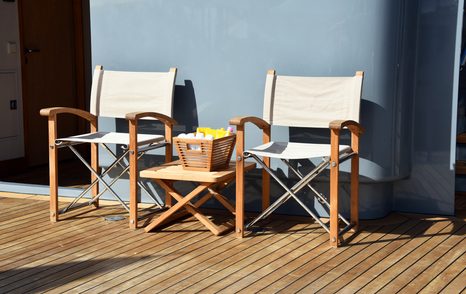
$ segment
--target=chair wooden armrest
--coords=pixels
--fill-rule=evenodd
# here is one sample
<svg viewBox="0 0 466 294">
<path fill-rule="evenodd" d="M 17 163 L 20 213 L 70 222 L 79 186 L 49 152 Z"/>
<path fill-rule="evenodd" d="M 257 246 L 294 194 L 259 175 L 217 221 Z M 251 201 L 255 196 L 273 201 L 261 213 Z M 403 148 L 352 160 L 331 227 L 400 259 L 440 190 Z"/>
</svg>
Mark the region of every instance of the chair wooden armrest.
<svg viewBox="0 0 466 294">
<path fill-rule="evenodd" d="M 170 117 L 160 113 L 154 112 L 131 112 L 133 113 L 128 113 L 124 116 L 129 122 L 130 145 L 130 149 L 137 152 L 137 130 L 138 120 L 144 118 L 151 117 L 149 118 L 154 118 L 160 121 L 165 124 L 165 140 L 167 144 L 172 144 L 173 130 L 173 125 L 177 123 L 174 119 Z M 166 148 L 166 161 L 169 162 L 172 160 L 172 153 L 171 148 Z"/>
<path fill-rule="evenodd" d="M 332 129 L 336 130 L 340 130 L 344 128 L 348 128 L 352 133 L 356 133 L 359 135 L 363 134 L 365 130 L 364 129 L 360 124 L 352 120 L 334 120 L 329 123 L 329 128 Z"/>
<path fill-rule="evenodd" d="M 345 128 L 349 129 L 351 133 L 351 147 L 353 151 L 357 154 L 359 151 L 359 137 L 364 133 L 364 128 L 358 123 L 352 120 L 334 120 L 329 123 L 329 125 L 331 136 L 331 148 L 332 158 L 334 159 L 338 156 L 339 152 L 339 143 L 340 131 Z"/>
<path fill-rule="evenodd" d="M 166 125 L 168 126 L 172 126 L 176 124 L 178 122 L 172 118 L 163 114 L 155 112 L 134 112 L 130 113 L 127 113 L 125 116 L 126 119 L 130 121 L 136 121 L 140 119 L 149 117 L 154 118 L 160 121 Z"/>
<path fill-rule="evenodd" d="M 271 125 L 267 122 L 259 117 L 251 116 L 238 116 L 230 119 L 229 124 L 236 126 L 237 136 L 236 145 L 237 155 L 239 156 L 244 150 L 244 132 L 245 130 L 244 125 L 247 123 L 252 123 L 263 131 L 263 143 L 269 143 L 271 136 Z"/>
<path fill-rule="evenodd" d="M 64 107 L 53 107 L 49 108 L 44 108 L 40 110 L 40 115 L 42 116 L 46 116 L 53 119 L 55 118 L 57 114 L 72 114 L 80 117 L 90 122 L 94 122 L 98 119 L 97 118 L 96 116 L 86 111 L 80 109 Z"/>
<path fill-rule="evenodd" d="M 265 129 L 270 129 L 270 124 L 268 123 L 264 120 L 258 117 L 250 116 L 240 116 L 230 119 L 229 124 L 231 125 L 240 126 L 244 126 L 245 123 L 249 122 L 254 124 L 259 128 L 264 130 Z"/>
<path fill-rule="evenodd" d="M 58 125 L 57 116 L 59 114 L 71 114 L 77 116 L 86 120 L 90 123 L 90 132 L 97 132 L 97 117 L 89 112 L 80 109 L 65 107 L 52 107 L 50 108 L 44 108 L 40 110 L 40 115 L 48 117 L 49 124 L 48 128 L 49 134 L 49 142 L 50 146 L 53 146 L 55 141 L 57 137 L 57 123 Z"/>
</svg>

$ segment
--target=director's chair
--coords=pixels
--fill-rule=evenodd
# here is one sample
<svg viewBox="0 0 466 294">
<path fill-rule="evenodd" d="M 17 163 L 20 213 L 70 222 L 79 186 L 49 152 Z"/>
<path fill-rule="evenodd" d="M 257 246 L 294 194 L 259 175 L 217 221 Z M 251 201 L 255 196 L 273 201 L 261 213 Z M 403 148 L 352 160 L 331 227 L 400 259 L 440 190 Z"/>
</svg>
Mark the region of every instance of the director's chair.
<svg viewBox="0 0 466 294">
<path fill-rule="evenodd" d="M 165 147 L 165 160 L 169 163 L 172 159 L 172 127 L 176 123 L 172 116 L 172 110 L 176 68 L 172 68 L 167 72 L 132 72 L 104 70 L 102 66 L 97 66 L 94 71 L 91 94 L 91 103 L 90 112 L 78 109 L 62 107 L 57 107 L 42 109 L 39 114 L 48 117 L 50 178 L 50 220 L 55 223 L 58 219 L 58 215 L 74 208 L 92 204 L 98 207 L 100 198 L 106 190 L 130 213 L 130 227 L 135 228 L 137 224 L 137 186 L 151 197 L 159 208 L 163 208 L 163 203 L 138 181 L 137 166 L 137 160 L 147 152 L 154 149 Z M 57 150 L 65 147 L 70 149 L 83 163 L 91 171 L 91 184 L 64 209 L 58 211 L 58 195 Z M 57 115 L 72 114 L 87 120 L 90 125 L 90 133 L 82 134 L 61 138 L 57 136 Z M 98 117 L 125 118 L 129 119 L 130 133 L 98 131 Z M 137 121 L 142 118 L 157 119 L 165 125 L 165 135 L 147 134 L 137 134 Z M 112 185 L 120 178 L 129 173 L 130 182 L 130 206 L 112 189 Z M 107 151 L 113 161 L 107 168 L 101 169 L 99 165 L 98 146 Z M 86 143 L 91 145 L 91 161 L 89 164 L 74 146 Z M 104 176 L 118 168 L 117 175 L 110 181 L 105 181 Z M 83 204 L 77 202 L 91 190 L 91 199 Z M 121 147 L 121 152 L 115 152 L 110 148 L 113 144 Z M 104 188 L 99 192 L 99 182 Z"/>
<path fill-rule="evenodd" d="M 268 216 L 288 200 L 292 198 L 330 234 L 330 246 L 338 247 L 343 234 L 351 229 L 358 230 L 359 139 L 364 129 L 358 124 L 363 76 L 363 72 L 358 72 L 352 77 L 305 77 L 276 75 L 275 70 L 270 70 L 267 75 L 265 87 L 263 119 L 251 116 L 237 117 L 230 120 L 230 124 L 237 127 L 236 160 L 237 183 L 236 192 L 237 209 L 236 228 L 236 235 L 243 238 L 245 229 L 249 229 Z M 249 223 L 244 225 L 244 158 L 251 158 L 263 168 L 262 175 L 262 213 Z M 271 125 L 294 127 L 330 128 L 330 144 L 323 144 L 271 141 Z M 338 211 L 339 165 L 351 158 L 351 181 L 350 220 L 345 219 Z M 298 196 L 298 192 L 305 188 L 309 188 L 314 196 L 329 209 L 330 224 L 323 222 Z M 263 144 L 254 148 L 244 149 L 244 125 L 251 122 L 263 131 Z M 288 167 L 290 173 L 295 175 L 300 179 L 291 187 L 287 187 L 286 183 L 270 167 L 270 158 L 279 159 Z M 327 199 L 309 183 L 330 166 L 330 199 Z M 293 160 L 322 158 L 321 162 L 310 173 L 303 174 L 289 162 Z M 270 175 L 286 191 L 270 206 Z M 351 146 L 339 145 L 341 130 L 347 128 L 351 133 Z M 339 220 L 345 226 L 340 230 Z"/>
</svg>

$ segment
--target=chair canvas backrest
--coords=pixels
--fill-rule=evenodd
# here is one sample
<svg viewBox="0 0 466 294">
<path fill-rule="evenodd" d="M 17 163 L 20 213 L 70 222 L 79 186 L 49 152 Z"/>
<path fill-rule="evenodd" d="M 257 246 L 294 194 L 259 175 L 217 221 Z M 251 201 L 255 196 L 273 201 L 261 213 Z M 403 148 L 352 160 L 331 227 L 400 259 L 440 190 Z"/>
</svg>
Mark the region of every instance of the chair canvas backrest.
<svg viewBox="0 0 466 294">
<path fill-rule="evenodd" d="M 91 103 L 90 107 L 91 113 L 97 116 L 120 118 L 124 118 L 127 113 L 134 112 L 157 112 L 172 117 L 172 110 L 175 80 L 176 76 L 176 68 L 172 68 L 169 72 L 136 72 L 114 71 L 103 70 L 102 66 L 97 66 L 94 72 L 91 93 Z"/>
<path fill-rule="evenodd" d="M 331 121 L 336 120 L 350 120 L 359 121 L 360 103 L 363 76 L 363 72 L 356 72 L 356 75 L 352 77 L 309 77 L 287 76 L 277 76 L 272 69 L 267 75 L 264 99 L 264 106 L 263 119 L 273 125 L 300 127 L 328 128 Z"/>
</svg>

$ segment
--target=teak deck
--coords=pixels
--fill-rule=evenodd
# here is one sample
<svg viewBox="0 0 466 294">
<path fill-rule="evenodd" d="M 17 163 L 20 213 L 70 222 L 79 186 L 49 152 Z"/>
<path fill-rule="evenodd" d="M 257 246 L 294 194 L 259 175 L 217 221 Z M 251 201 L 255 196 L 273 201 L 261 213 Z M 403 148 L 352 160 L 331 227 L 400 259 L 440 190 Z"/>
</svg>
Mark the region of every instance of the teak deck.
<svg viewBox="0 0 466 294">
<path fill-rule="evenodd" d="M 191 217 L 148 235 L 142 229 L 132 230 L 127 227 L 127 220 L 110 222 L 105 220 L 105 216 L 123 213 L 121 206 L 107 206 L 97 210 L 85 208 L 69 214 L 65 220 L 53 224 L 49 222 L 48 201 L 42 201 L 34 197 L 8 198 L 0 197 L 0 293 L 13 292 L 88 292 L 175 293 L 215 292 L 234 293 L 275 292 L 292 293 L 296 292 L 347 293 L 370 293 L 379 292 L 384 293 L 447 292 L 460 292 L 465 290 L 466 272 L 466 228 L 464 219 L 394 214 L 382 220 L 361 222 L 361 232 L 341 248 L 329 248 L 327 233 L 317 224 L 304 222 L 302 218 L 276 218 L 267 225 L 268 230 L 240 239 L 235 238 L 233 233 L 219 237 L 214 236 L 201 224 Z"/>
</svg>

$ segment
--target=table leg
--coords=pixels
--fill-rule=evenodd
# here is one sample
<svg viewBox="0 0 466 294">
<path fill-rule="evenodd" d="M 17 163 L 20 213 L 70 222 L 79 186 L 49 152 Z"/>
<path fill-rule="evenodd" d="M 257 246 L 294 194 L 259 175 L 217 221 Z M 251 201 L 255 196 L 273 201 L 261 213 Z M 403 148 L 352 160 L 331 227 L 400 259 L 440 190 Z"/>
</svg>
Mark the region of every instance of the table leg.
<svg viewBox="0 0 466 294">
<path fill-rule="evenodd" d="M 209 193 L 216 199 L 226 208 L 233 214 L 235 214 L 235 208 L 227 199 L 227 198 L 216 191 L 210 188 L 209 189 Z"/>
<path fill-rule="evenodd" d="M 223 195 L 219 194 L 213 187 L 215 183 L 202 183 L 184 198 L 165 180 L 156 179 L 157 184 L 166 190 L 167 193 L 178 201 L 176 205 L 163 214 L 148 226 L 145 230 L 147 232 L 155 228 L 172 219 L 175 213 L 180 209 L 184 207 L 188 213 L 192 214 L 197 219 L 215 235 L 220 235 L 232 229 L 233 225 L 229 224 L 216 225 L 200 211 L 199 207 L 207 201 L 213 196 L 217 199 L 221 199 L 221 203 L 225 205 L 229 210 L 234 212 L 234 208 Z M 194 204 L 189 201 L 200 194 L 205 189 L 210 190 Z M 226 185 L 229 182 L 225 182 Z"/>
<path fill-rule="evenodd" d="M 180 199 L 176 204 L 171 207 L 159 217 L 156 219 L 145 228 L 145 231 L 148 232 L 160 225 L 167 220 L 170 216 L 183 207 L 191 200 L 204 190 L 210 186 L 205 184 L 201 184 L 183 198 L 180 194 L 177 193 L 167 185 L 167 184 L 160 180 L 158 183 L 176 199 L 178 198 Z"/>
</svg>

